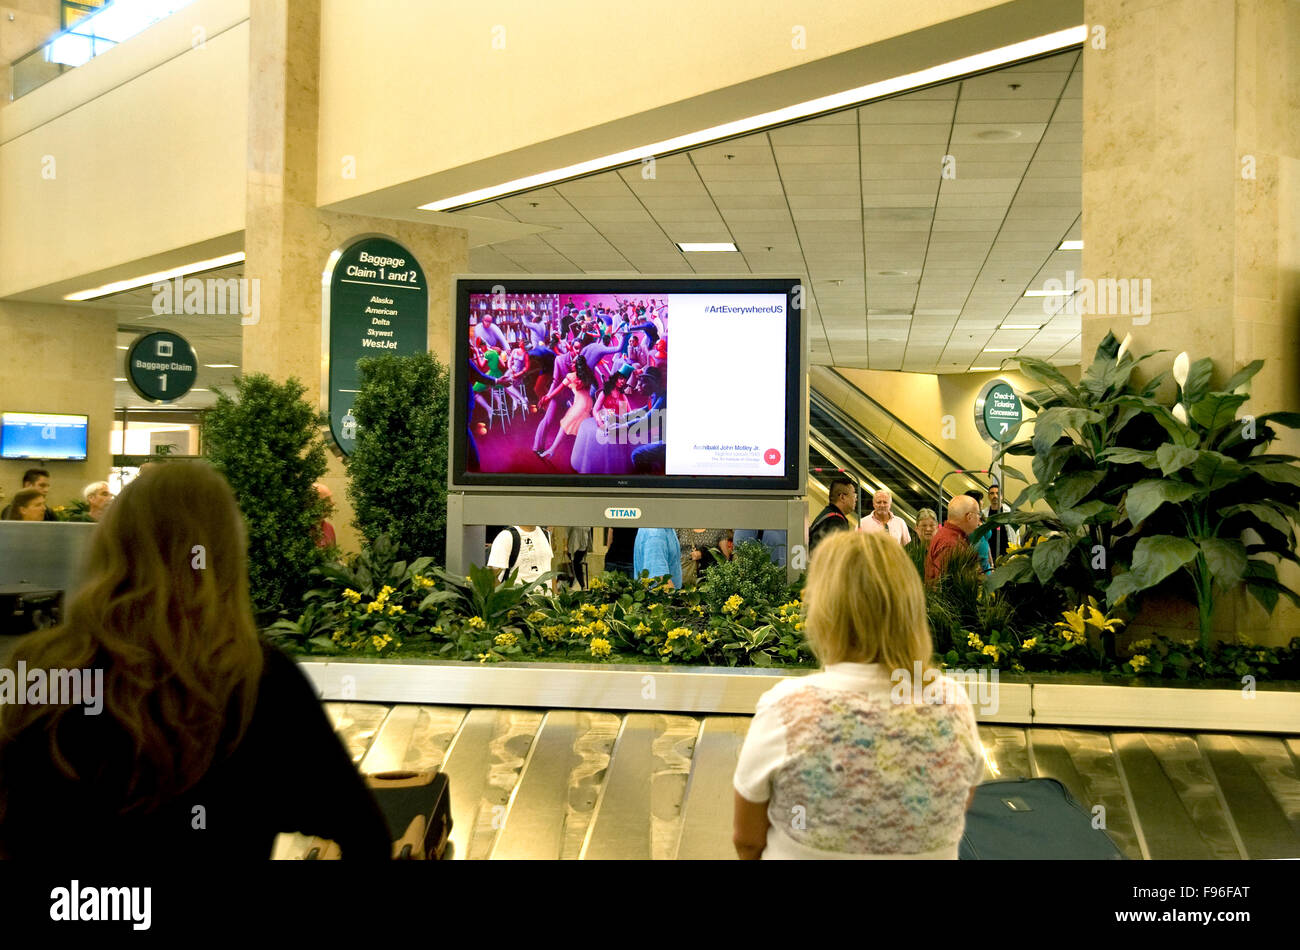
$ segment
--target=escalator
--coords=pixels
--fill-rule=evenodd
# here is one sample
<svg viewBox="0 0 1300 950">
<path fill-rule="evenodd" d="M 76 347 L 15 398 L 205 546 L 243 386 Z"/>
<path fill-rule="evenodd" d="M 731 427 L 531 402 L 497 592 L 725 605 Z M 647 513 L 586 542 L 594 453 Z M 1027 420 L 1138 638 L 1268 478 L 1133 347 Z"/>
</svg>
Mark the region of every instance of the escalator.
<svg viewBox="0 0 1300 950">
<path fill-rule="evenodd" d="M 883 487 L 892 493 L 892 510 L 912 528 L 921 507 L 935 510 L 942 524 L 948 499 L 971 488 L 987 489 L 987 474 L 948 474 L 963 469 L 962 465 L 915 432 L 891 412 L 829 368 L 817 367 L 812 374 L 810 392 L 808 457 L 809 471 L 809 494 L 823 503 L 829 481 L 841 471 L 859 486 L 860 515 L 870 514 L 872 494 Z M 888 441 L 863 424 L 862 419 L 870 419 L 890 432 Z M 833 388 L 841 394 L 840 406 L 818 386 L 819 376 L 826 388 Z M 844 398 L 845 386 L 851 390 Z"/>
</svg>

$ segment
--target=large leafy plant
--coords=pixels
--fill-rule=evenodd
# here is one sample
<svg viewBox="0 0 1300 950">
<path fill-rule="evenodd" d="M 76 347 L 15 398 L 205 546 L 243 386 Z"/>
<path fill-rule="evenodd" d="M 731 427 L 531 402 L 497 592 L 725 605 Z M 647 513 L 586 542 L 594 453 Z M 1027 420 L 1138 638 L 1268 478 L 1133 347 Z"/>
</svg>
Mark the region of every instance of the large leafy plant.
<svg viewBox="0 0 1300 950">
<path fill-rule="evenodd" d="M 360 389 L 352 410 L 358 422 L 357 444 L 347 463 L 356 526 L 368 541 L 387 534 L 399 555 L 410 560 L 425 554 L 444 561 L 446 529 L 446 491 L 448 439 L 449 382 L 447 371 L 432 354 L 422 353 L 409 356 L 382 356 L 359 361 Z"/>
<path fill-rule="evenodd" d="M 1153 401 L 1166 373 L 1136 388 L 1130 380 L 1134 370 L 1154 352 L 1135 358 L 1108 332 L 1078 384 L 1073 384 L 1054 366 L 1041 360 L 1019 356 L 1020 371 L 1044 387 L 1023 395 L 1023 402 L 1036 413 L 1033 437 L 1007 446 L 1002 455 L 1031 456 L 1036 484 L 1030 484 L 1013 504 L 1018 509 L 1042 500 L 1050 512 L 1024 510 L 994 515 L 976 535 L 986 533 L 994 523 L 1022 525 L 1027 536 L 1044 538 L 1025 556 L 1004 559 L 987 580 L 990 591 L 1012 584 L 1029 586 L 1015 597 L 1017 604 L 1044 617 L 1058 616 L 1064 606 L 1083 602 L 1090 596 L 1102 596 L 1113 562 L 1125 560 L 1134 543 L 1118 531 L 1121 502 L 1128 487 L 1147 473 L 1140 460 L 1127 453 L 1155 450 L 1165 436 L 1162 426 L 1178 425 L 1171 413 Z M 1026 476 L 1017 469 L 1003 463 L 1003 475 L 1027 482 Z"/>
<path fill-rule="evenodd" d="M 1279 581 L 1276 568 L 1282 559 L 1297 563 L 1293 522 L 1300 519 L 1300 457 L 1265 452 L 1277 433 L 1270 424 L 1300 427 L 1300 413 L 1282 411 L 1238 418 L 1238 412 L 1249 399 L 1244 386 L 1264 366 L 1261 359 L 1248 364 L 1218 388 L 1211 387 L 1213 365 L 1209 358 L 1190 362 L 1184 352 L 1175 360 L 1174 375 L 1179 387 L 1179 401 L 1170 411 L 1145 395 L 1129 397 L 1129 404 L 1156 417 L 1169 437 L 1152 450 L 1117 448 L 1104 453 L 1109 460 L 1140 465 L 1146 470 L 1124 493 L 1122 508 L 1131 536 L 1138 537 L 1129 569 L 1112 580 L 1106 593 L 1110 601 L 1157 586 L 1181 570 L 1190 578 L 1196 600 L 1202 649 L 1208 649 L 1216 594 L 1231 591 L 1241 583 L 1271 613 L 1282 594 L 1300 606 L 1300 595 Z"/>
<path fill-rule="evenodd" d="M 237 379 L 234 395 L 219 391 L 216 405 L 204 415 L 201 434 L 211 462 L 230 482 L 248 528 L 250 590 L 254 606 L 264 613 L 300 603 L 311 571 L 323 562 L 316 540 L 318 527 L 325 515 L 325 506 L 312 485 L 326 472 L 326 453 L 320 433 L 321 417 L 304 398 L 306 387 L 295 378 L 279 384 L 262 373 Z"/>
</svg>

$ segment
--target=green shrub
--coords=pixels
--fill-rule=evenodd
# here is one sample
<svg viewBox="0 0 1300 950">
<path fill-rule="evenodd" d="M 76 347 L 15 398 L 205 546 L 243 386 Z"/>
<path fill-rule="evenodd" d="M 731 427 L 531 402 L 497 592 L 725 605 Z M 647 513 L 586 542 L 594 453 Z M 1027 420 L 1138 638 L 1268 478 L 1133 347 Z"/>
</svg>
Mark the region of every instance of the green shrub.
<svg viewBox="0 0 1300 950">
<path fill-rule="evenodd" d="M 777 605 L 788 600 L 789 585 L 786 578 L 786 569 L 774 563 L 766 546 L 759 541 L 748 541 L 736 547 L 731 561 L 715 558 L 716 562 L 708 570 L 700 587 L 704 602 L 713 614 L 720 613 L 729 599 L 738 595 L 747 607 L 759 610 Z"/>
<path fill-rule="evenodd" d="M 313 486 L 326 470 L 326 456 L 318 414 L 303 397 L 307 389 L 294 378 L 282 384 L 261 373 L 237 379 L 235 396 L 219 391 L 217 404 L 204 416 L 202 435 L 211 462 L 229 481 L 248 527 L 250 588 L 254 606 L 263 613 L 287 606 L 297 609 L 307 588 L 309 572 L 323 561 L 316 542 L 316 530 L 326 511 Z"/>
<path fill-rule="evenodd" d="M 446 486 L 448 450 L 449 377 L 446 370 L 432 354 L 424 353 L 408 356 L 382 356 L 359 361 L 360 389 L 352 410 L 358 422 L 357 445 L 347 464 L 356 526 L 370 543 L 383 534 L 389 536 L 398 557 L 410 560 L 428 555 L 441 564 L 445 562 L 446 534 Z"/>
</svg>

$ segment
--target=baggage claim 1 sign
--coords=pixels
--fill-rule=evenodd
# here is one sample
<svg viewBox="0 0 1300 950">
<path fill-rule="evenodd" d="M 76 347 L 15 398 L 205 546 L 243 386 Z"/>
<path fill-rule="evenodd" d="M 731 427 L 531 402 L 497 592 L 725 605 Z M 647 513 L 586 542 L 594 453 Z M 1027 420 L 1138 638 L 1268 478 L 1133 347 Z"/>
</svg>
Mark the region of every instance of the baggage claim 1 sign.
<svg viewBox="0 0 1300 950">
<path fill-rule="evenodd" d="M 359 385 L 358 359 L 384 355 L 409 355 L 427 351 L 428 289 L 422 269 L 409 251 L 389 238 L 368 236 L 332 253 L 323 275 L 323 321 L 322 338 L 325 344 L 325 381 L 331 432 L 342 451 L 350 455 L 356 445 L 356 421 L 351 411 Z"/>
<path fill-rule="evenodd" d="M 991 445 L 1008 443 L 1014 438 L 1023 418 L 1023 410 L 1021 401 L 1010 384 L 1002 380 L 992 380 L 983 387 L 977 397 L 975 405 L 975 422 L 980 435 Z"/>
<path fill-rule="evenodd" d="M 127 379 L 133 390 L 141 397 L 155 403 L 169 402 L 185 396 L 195 383 L 197 375 L 197 356 L 188 341 L 180 335 L 167 331 L 156 331 L 141 336 L 132 343 L 126 355 L 126 369 Z"/>
</svg>

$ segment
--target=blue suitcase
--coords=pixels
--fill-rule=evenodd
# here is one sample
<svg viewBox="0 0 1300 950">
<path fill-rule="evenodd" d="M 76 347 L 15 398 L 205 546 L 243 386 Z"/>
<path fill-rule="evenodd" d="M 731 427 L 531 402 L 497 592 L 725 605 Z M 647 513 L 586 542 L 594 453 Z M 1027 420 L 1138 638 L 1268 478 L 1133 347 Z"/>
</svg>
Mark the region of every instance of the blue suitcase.
<svg viewBox="0 0 1300 950">
<path fill-rule="evenodd" d="M 1103 829 L 1094 829 L 1092 815 L 1071 797 L 1065 786 L 1055 779 L 1038 778 L 988 782 L 977 787 L 973 803 L 967 813 L 965 830 L 959 846 L 959 858 L 965 860 L 1124 860 L 1124 855 Z"/>
</svg>

